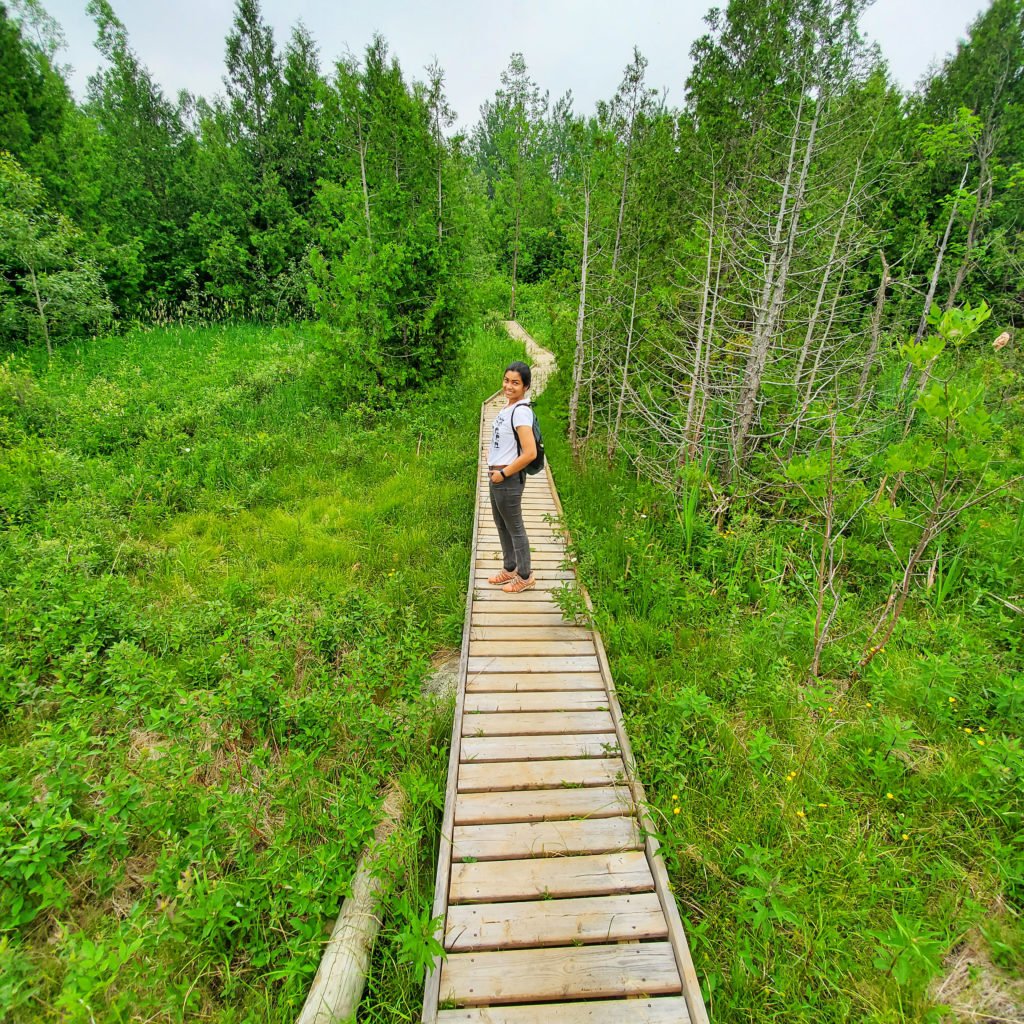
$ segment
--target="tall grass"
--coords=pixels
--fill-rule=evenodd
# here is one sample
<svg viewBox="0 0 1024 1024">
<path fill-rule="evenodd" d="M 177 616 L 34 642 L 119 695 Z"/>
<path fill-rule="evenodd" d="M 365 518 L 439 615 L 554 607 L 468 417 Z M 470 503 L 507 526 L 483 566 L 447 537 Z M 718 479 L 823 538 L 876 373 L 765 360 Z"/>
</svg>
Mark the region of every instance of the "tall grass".
<svg viewBox="0 0 1024 1024">
<path fill-rule="evenodd" d="M 824 676 L 809 677 L 814 608 L 799 578 L 809 573 L 806 538 L 785 521 L 738 509 L 720 529 L 703 511 L 687 486 L 679 499 L 596 456 L 575 461 L 562 439 L 564 373 L 538 402 L 549 453 L 574 541 L 580 574 L 593 598 L 630 734 L 712 1019 L 719 1021 L 911 1021 L 977 1018 L 1022 1004 L 1013 979 L 1024 971 L 1023 702 L 1024 657 L 1019 616 L 985 596 L 997 580 L 1001 594 L 1019 594 L 1024 565 L 1018 545 L 1021 519 L 1013 503 L 980 511 L 979 539 L 967 554 L 944 555 L 931 598 L 914 607 L 864 680 L 852 687 L 842 666 L 856 663 L 858 635 L 884 601 L 889 583 L 868 546 L 851 539 L 848 590 Z M 961 983 L 938 988 L 956 958 L 966 959 L 989 1001 L 973 1002 Z"/>
<path fill-rule="evenodd" d="M 396 965 L 372 983 L 367 1012 L 380 1018 L 419 999 L 422 975 L 406 951 L 430 896 L 451 711 L 420 692 L 434 656 L 459 645 L 471 531 L 479 404 L 520 349 L 497 333 L 480 332 L 457 379 L 419 394 L 386 415 L 364 408 L 335 411 L 322 391 L 318 339 L 312 326 L 273 330 L 235 327 L 136 332 L 59 354 L 48 368 L 25 357 L 0 365 L 0 1015 L 4 1020 L 292 1020 L 304 996 L 361 848 L 372 830 L 384 780 L 399 775 L 415 806 L 393 855 L 403 889 L 389 894 L 389 917 L 377 956 Z"/>
</svg>

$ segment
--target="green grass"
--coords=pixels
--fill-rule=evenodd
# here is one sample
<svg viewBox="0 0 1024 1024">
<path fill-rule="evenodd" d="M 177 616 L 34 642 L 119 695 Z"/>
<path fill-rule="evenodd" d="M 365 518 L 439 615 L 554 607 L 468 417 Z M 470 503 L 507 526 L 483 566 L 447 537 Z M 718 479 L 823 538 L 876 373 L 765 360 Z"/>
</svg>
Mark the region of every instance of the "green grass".
<svg viewBox="0 0 1024 1024">
<path fill-rule="evenodd" d="M 739 510 L 720 532 L 699 506 L 677 514 L 672 497 L 621 468 L 608 469 L 601 449 L 577 463 L 563 442 L 564 373 L 538 404 L 582 579 L 592 594 L 629 732 L 712 1020 L 897 1022 L 948 1019 L 934 992 L 951 956 L 970 951 L 985 982 L 1008 989 L 1024 969 L 1024 797 L 1021 734 L 1024 729 L 1024 655 L 1019 618 L 985 595 L 992 591 L 1019 595 L 1024 574 L 1014 502 L 979 511 L 979 537 L 957 587 L 938 607 L 929 600 L 911 606 L 888 647 L 855 686 L 848 679 L 867 628 L 886 596 L 888 581 L 868 540 L 851 540 L 845 604 L 821 679 L 809 679 L 814 610 L 795 573 L 806 570 L 807 537 L 784 520 Z M 538 308 L 534 326 L 543 342 L 551 326 Z"/>
<path fill-rule="evenodd" d="M 451 710 L 420 694 L 434 654 L 459 646 L 469 557 L 479 404 L 519 349 L 497 333 L 478 333 L 458 381 L 433 387 L 385 416 L 366 409 L 333 410 L 321 392 L 317 336 L 312 328 L 231 327 L 137 332 L 59 354 L 50 368 L 21 357 L 0 365 L 0 993 L 0 1016 L 11 1021 L 143 1020 L 282 1021 L 296 1017 L 360 851 L 374 825 L 385 780 L 399 774 L 414 807 L 390 854 L 402 886 L 388 893 L 388 914 L 366 1000 L 367 1019 L 398 1020 L 420 1002 L 423 917 L 430 904 Z"/>
</svg>

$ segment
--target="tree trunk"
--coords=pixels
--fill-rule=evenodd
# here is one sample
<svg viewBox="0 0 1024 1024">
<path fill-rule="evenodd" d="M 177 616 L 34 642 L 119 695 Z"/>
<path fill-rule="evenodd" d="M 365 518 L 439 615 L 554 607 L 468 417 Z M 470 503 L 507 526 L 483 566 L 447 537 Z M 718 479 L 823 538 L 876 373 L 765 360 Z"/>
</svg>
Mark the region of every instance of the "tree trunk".
<svg viewBox="0 0 1024 1024">
<path fill-rule="evenodd" d="M 737 408 L 737 421 L 734 431 L 733 458 L 737 465 L 742 465 L 745 460 L 747 440 L 752 426 L 762 379 L 772 338 L 775 331 L 787 280 L 789 267 L 819 116 L 817 108 L 807 138 L 800 175 L 794 190 L 793 179 L 797 145 L 800 133 L 803 101 L 802 96 L 794 125 L 789 159 L 775 226 L 770 239 L 769 259 L 761 301 L 758 311 Z M 782 238 L 787 212 L 790 218 L 789 232 L 784 246 Z M 794 191 L 791 207 L 790 190 Z"/>
<path fill-rule="evenodd" d="M 520 234 L 520 211 L 518 203 L 517 204 L 515 215 L 515 223 L 513 255 L 511 289 L 511 302 L 510 307 L 509 320 L 515 320 L 516 301 L 517 274 Z"/>
<path fill-rule="evenodd" d="M 42 300 L 37 276 L 31 263 L 28 267 L 37 308 L 47 347 L 48 357 L 52 359 L 53 352 L 51 339 L 48 329 L 48 324 L 45 312 L 45 304 Z"/>
<path fill-rule="evenodd" d="M 934 297 L 946 249 L 958 206 L 959 195 L 953 201 L 943 236 L 941 240 L 919 323 L 914 340 L 914 344 L 920 344 L 927 325 L 927 319 Z M 913 364 L 908 362 L 902 378 L 900 388 L 901 392 L 906 389 L 913 371 Z M 965 168 L 958 191 L 962 190 L 967 178 L 970 166 L 969 161 Z"/>
<path fill-rule="evenodd" d="M 574 452 L 578 450 L 578 412 L 583 373 L 584 349 L 583 345 L 589 245 L 590 185 L 584 187 L 585 206 L 583 232 L 583 244 L 581 266 L 581 279 L 575 341 L 575 349 L 573 367 L 573 383 L 569 406 L 569 440 Z"/>
<path fill-rule="evenodd" d="M 828 261 L 824 272 L 811 316 L 809 320 L 794 379 L 795 386 L 799 388 L 800 383 L 819 315 L 833 267 L 847 217 L 860 173 L 861 163 L 859 159 L 855 171 L 834 238 Z"/>
<path fill-rule="evenodd" d="M 988 166 L 994 145 L 991 129 L 987 127 L 979 148 L 979 173 L 978 186 L 975 193 L 975 202 L 967 234 L 964 255 L 949 291 L 945 307 L 947 311 L 951 309 L 970 269 L 971 256 L 976 242 L 979 220 L 991 201 L 992 189 L 992 181 Z"/>
<path fill-rule="evenodd" d="M 638 239 L 638 244 L 633 293 L 626 339 L 626 345 L 621 384 L 617 405 L 613 431 L 609 439 L 607 455 L 609 464 L 611 464 L 618 441 L 626 392 L 635 321 L 640 268 L 640 248 Z"/>
<path fill-rule="evenodd" d="M 702 292 L 700 316 L 694 362 L 688 399 L 684 435 L 684 449 L 687 457 L 692 456 L 694 417 L 698 380 L 703 358 L 703 350 L 706 334 L 706 325 L 708 305 L 711 288 L 711 282 L 715 228 L 715 191 L 713 186 L 712 193 L 711 220 L 709 227 L 709 235 L 704 282 Z M 721 268 L 721 253 L 720 251 L 716 279 L 715 293 L 717 301 L 717 283 Z"/>
<path fill-rule="evenodd" d="M 879 253 L 882 264 L 882 273 L 876 297 L 871 323 L 871 340 L 858 385 L 858 389 L 855 400 L 855 407 L 859 407 L 865 392 L 870 373 L 880 344 L 880 327 L 885 300 L 886 290 L 890 281 L 889 268 L 883 251 L 881 249 Z"/>
<path fill-rule="evenodd" d="M 357 135 L 362 189 L 364 204 L 364 213 L 368 242 L 371 254 L 373 253 L 373 244 L 371 226 L 371 216 L 365 158 L 366 152 L 366 143 L 363 137 L 361 115 L 357 112 Z"/>
</svg>

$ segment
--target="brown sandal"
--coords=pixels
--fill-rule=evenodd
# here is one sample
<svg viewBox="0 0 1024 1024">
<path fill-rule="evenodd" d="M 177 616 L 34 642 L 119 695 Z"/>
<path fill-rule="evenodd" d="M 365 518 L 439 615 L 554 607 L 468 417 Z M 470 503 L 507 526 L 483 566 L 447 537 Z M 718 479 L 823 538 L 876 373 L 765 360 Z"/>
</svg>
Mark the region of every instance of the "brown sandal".
<svg viewBox="0 0 1024 1024">
<path fill-rule="evenodd" d="M 499 585 L 507 583 L 518 578 L 516 572 L 510 572 L 506 570 L 503 570 L 493 576 L 489 577 L 487 582 L 492 585 Z"/>
<path fill-rule="evenodd" d="M 533 574 L 525 580 L 516 574 L 513 580 L 505 584 L 502 588 L 503 591 L 509 593 L 520 593 L 535 586 L 536 580 Z"/>
</svg>

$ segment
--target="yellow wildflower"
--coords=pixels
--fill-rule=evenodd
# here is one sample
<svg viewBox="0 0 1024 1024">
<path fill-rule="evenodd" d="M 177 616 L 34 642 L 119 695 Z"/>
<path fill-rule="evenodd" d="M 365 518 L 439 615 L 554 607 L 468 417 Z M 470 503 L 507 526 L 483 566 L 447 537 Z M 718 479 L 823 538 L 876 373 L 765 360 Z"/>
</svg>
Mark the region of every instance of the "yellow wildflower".
<svg viewBox="0 0 1024 1024">
<path fill-rule="evenodd" d="M 968 735 L 971 735 L 973 731 L 971 728 L 966 727 L 962 730 Z"/>
<path fill-rule="evenodd" d="M 895 799 L 894 795 L 890 792 L 886 793 L 886 798 L 890 800 L 894 800 Z"/>
<path fill-rule="evenodd" d="M 679 814 L 680 812 L 680 808 L 678 807 L 674 807 L 673 809 L 673 813 L 675 814 Z"/>
<path fill-rule="evenodd" d="M 909 838 L 909 834 L 905 833 L 902 834 L 902 839 L 904 840 L 908 840 Z"/>
<path fill-rule="evenodd" d="M 803 818 L 805 818 L 805 814 L 802 810 L 798 810 L 796 813 L 798 817 Z"/>
</svg>

